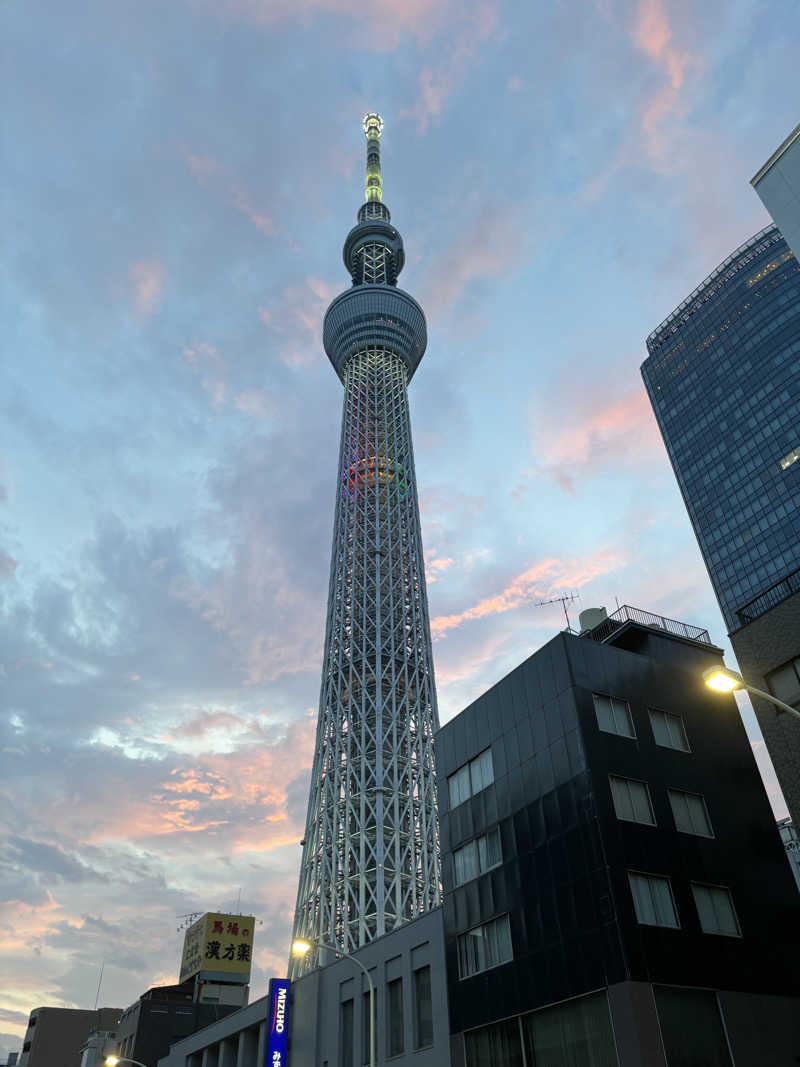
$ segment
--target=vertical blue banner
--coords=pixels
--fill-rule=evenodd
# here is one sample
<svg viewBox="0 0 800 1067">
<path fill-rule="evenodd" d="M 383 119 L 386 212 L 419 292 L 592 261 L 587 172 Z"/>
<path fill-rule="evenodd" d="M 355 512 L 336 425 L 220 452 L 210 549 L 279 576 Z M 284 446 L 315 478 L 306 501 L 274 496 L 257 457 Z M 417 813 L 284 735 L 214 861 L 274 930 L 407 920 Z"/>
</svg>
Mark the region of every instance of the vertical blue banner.
<svg viewBox="0 0 800 1067">
<path fill-rule="evenodd" d="M 268 1035 L 266 1059 L 263 1067 L 286 1067 L 287 1061 L 287 1044 L 289 1028 L 289 1004 L 290 980 L 285 979 L 271 978 L 269 984 L 269 993 L 267 1001 L 267 1015 Z"/>
</svg>

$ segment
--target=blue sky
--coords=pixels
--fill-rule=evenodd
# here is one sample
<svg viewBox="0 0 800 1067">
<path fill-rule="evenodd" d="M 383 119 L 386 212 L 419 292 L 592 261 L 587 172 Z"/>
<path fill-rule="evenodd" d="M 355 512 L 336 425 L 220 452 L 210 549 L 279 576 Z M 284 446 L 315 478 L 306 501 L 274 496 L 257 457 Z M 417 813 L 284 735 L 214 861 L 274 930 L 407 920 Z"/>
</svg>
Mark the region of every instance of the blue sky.
<svg viewBox="0 0 800 1067">
<path fill-rule="evenodd" d="M 406 243 L 403 284 L 427 310 L 429 349 L 410 391 L 441 715 L 449 718 L 562 626 L 561 607 L 535 607 L 535 601 L 575 590 L 581 607 L 628 603 L 707 627 L 721 644 L 725 631 L 639 377 L 646 335 L 734 248 L 769 221 L 748 180 L 795 124 L 797 7 L 787 2 L 620 0 L 533 5 L 487 0 L 380 0 L 367 6 L 351 0 L 28 0 L 3 6 L 4 379 L 0 455 L 0 640 L 5 854 L 0 971 L 14 977 L 0 1004 L 0 1050 L 18 1048 L 29 1009 L 43 1003 L 91 1007 L 103 959 L 102 1003 L 125 1006 L 151 983 L 175 979 L 180 947 L 177 914 L 241 904 L 258 916 L 253 993 L 284 968 L 296 883 L 319 681 L 342 389 L 320 347 L 326 303 L 348 284 L 340 248 L 362 199 L 363 112 L 382 111 L 384 195 Z M 767 784 L 778 814 L 785 809 L 767 765 Z"/>
</svg>

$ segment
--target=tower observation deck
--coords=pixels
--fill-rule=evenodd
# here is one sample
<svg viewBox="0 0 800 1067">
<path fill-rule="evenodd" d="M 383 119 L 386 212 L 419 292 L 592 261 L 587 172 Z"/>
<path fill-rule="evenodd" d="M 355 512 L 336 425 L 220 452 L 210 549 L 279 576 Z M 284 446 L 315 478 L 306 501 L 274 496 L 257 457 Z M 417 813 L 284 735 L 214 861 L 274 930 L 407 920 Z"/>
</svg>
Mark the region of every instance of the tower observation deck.
<svg viewBox="0 0 800 1067">
<path fill-rule="evenodd" d="M 426 348 L 425 316 L 416 301 L 396 285 L 404 260 L 403 242 L 382 199 L 380 155 L 381 117 L 371 112 L 362 122 L 367 142 L 365 201 L 345 242 L 342 256 L 353 286 L 333 300 L 324 318 L 324 349 L 345 388 L 320 705 L 293 937 L 325 942 L 349 953 L 440 903 L 440 875 L 433 737 L 438 721 L 407 388 Z M 301 962 L 290 962 L 295 975 L 314 965 L 318 954 L 312 950 Z"/>
</svg>

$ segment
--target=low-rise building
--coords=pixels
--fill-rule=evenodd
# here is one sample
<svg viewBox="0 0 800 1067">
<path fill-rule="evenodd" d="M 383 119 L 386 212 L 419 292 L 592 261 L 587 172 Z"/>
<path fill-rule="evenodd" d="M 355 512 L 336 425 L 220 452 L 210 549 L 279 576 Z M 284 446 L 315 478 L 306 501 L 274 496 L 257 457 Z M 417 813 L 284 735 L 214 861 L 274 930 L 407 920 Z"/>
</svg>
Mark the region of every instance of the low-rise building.
<svg viewBox="0 0 800 1067">
<path fill-rule="evenodd" d="M 790 1065 L 800 1053 L 800 983 L 789 953 L 800 937 L 800 909 L 765 790 L 735 703 L 703 687 L 702 670 L 722 660 L 706 631 L 626 607 L 579 637 L 562 632 L 441 729 L 436 737 L 448 983 L 453 1067 L 531 1067 L 542 1062 L 653 1067 Z"/>
<path fill-rule="evenodd" d="M 82 1053 L 90 1033 L 97 1030 L 115 1030 L 123 1009 L 113 1008 L 103 1008 L 95 1010 L 72 1009 L 42 1006 L 33 1010 L 30 1015 L 18 1067 L 80 1067 Z"/>
</svg>

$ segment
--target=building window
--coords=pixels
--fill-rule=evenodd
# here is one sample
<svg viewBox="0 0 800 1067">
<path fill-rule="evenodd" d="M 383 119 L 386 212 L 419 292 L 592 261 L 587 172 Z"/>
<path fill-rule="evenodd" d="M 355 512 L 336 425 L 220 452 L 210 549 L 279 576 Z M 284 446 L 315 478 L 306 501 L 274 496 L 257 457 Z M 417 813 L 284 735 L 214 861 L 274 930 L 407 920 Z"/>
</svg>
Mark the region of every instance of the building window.
<svg viewBox="0 0 800 1067">
<path fill-rule="evenodd" d="M 362 1003 L 362 1065 L 370 1065 L 370 993 L 368 991 L 363 994 Z M 373 1012 L 375 1017 L 376 1035 L 376 1056 L 377 1054 L 377 1003 L 373 1003 Z"/>
<path fill-rule="evenodd" d="M 462 979 L 510 961 L 513 957 L 510 929 L 509 916 L 505 914 L 489 922 L 476 927 L 458 937 L 458 958 L 459 978 Z"/>
<path fill-rule="evenodd" d="M 730 892 L 727 888 L 692 883 L 691 887 L 703 932 L 731 936 L 741 936 L 741 932 L 734 908 Z"/>
<path fill-rule="evenodd" d="M 670 1067 L 694 1067 L 698 1064 L 708 1067 L 731 1067 L 731 1059 L 715 993 L 709 990 L 704 990 L 654 985 L 653 991 L 664 1049 Z M 686 1039 L 691 1033 L 691 1041 Z"/>
<path fill-rule="evenodd" d="M 404 1050 L 403 982 L 402 978 L 398 978 L 387 983 L 387 1053 L 389 1057 L 401 1054 Z"/>
<path fill-rule="evenodd" d="M 781 458 L 779 462 L 781 469 L 784 470 L 788 468 L 800 458 L 800 446 L 798 446 Z"/>
<path fill-rule="evenodd" d="M 433 1044 L 433 1021 L 430 966 L 425 966 L 413 972 L 414 1005 L 415 1045 L 416 1049 L 427 1047 Z"/>
<path fill-rule="evenodd" d="M 648 788 L 646 783 L 617 776 L 610 776 L 611 791 L 616 815 L 618 819 L 651 825 L 655 825 L 655 821 Z"/>
<path fill-rule="evenodd" d="M 493 767 L 491 749 L 487 748 L 448 778 L 450 806 L 454 808 L 485 788 L 494 781 Z"/>
<path fill-rule="evenodd" d="M 353 1026 L 354 1022 L 354 1002 L 352 998 L 341 1003 L 340 1014 L 341 1042 L 341 1057 L 342 1067 L 354 1067 L 354 1058 L 353 1054 L 354 1038 Z"/>
<path fill-rule="evenodd" d="M 771 693 L 779 699 L 791 705 L 800 705 L 800 656 L 792 660 L 766 675 L 767 686 Z"/>
<path fill-rule="evenodd" d="M 640 924 L 679 928 L 679 924 L 669 879 L 658 875 L 628 872 L 629 881 L 634 902 L 637 920 Z"/>
<path fill-rule="evenodd" d="M 522 1019 L 526 1047 L 527 1059 L 530 1064 L 551 1064 L 557 1067 L 576 1065 L 583 1067 L 617 1067 L 618 1062 L 606 992 L 576 998 L 557 1005 L 529 1013 Z"/>
<path fill-rule="evenodd" d="M 655 741 L 660 746 L 688 752 L 690 749 L 682 717 L 680 715 L 656 709 L 649 709 L 649 715 Z"/>
<path fill-rule="evenodd" d="M 602 731 L 633 738 L 635 735 L 628 702 L 600 694 L 593 694 L 594 704 L 598 725 Z"/>
<path fill-rule="evenodd" d="M 667 790 L 677 830 L 681 832 L 707 837 L 714 837 L 713 831 L 704 800 L 701 795 L 671 789 Z"/>
<path fill-rule="evenodd" d="M 514 1018 L 465 1033 L 466 1067 L 524 1067 L 519 1021 Z"/>
<path fill-rule="evenodd" d="M 454 860 L 455 884 L 460 885 L 476 877 L 480 874 L 500 864 L 502 860 L 501 845 L 499 827 L 494 829 L 459 848 L 454 850 L 453 856 Z"/>
</svg>

